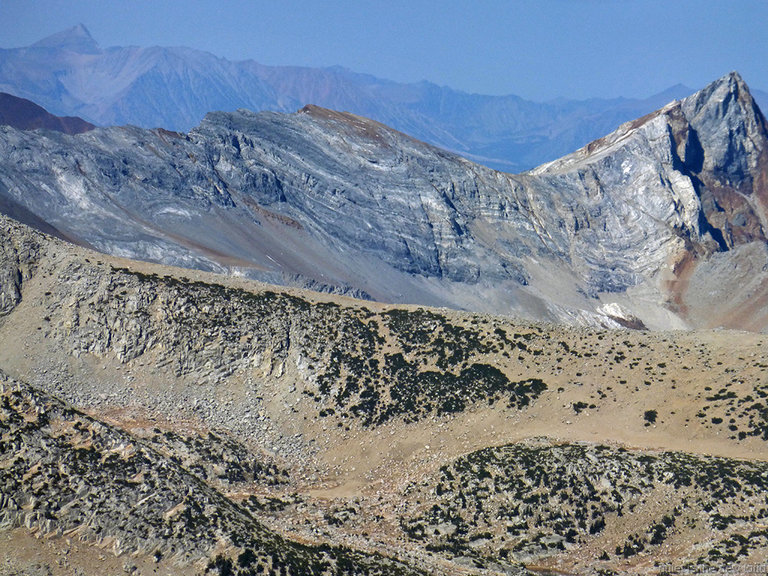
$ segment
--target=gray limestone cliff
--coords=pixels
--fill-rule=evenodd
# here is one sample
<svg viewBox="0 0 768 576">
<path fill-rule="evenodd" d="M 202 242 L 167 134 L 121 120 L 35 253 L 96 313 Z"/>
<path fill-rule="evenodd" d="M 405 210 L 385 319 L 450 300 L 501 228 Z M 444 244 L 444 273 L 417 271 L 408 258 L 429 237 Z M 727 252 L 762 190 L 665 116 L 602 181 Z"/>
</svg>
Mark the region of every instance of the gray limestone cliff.
<svg viewBox="0 0 768 576">
<path fill-rule="evenodd" d="M 701 268 L 724 258 L 738 269 L 761 269 L 765 253 L 768 134 L 765 120 L 740 77 L 733 72 L 684 101 L 676 101 L 559 160 L 518 176 L 497 172 L 425 144 L 366 118 L 309 106 L 292 115 L 247 112 L 213 113 L 188 134 L 128 127 L 98 129 L 76 136 L 0 128 L 0 198 L 53 227 L 60 235 L 108 253 L 388 301 L 439 305 L 567 322 L 615 325 L 628 321 L 662 328 L 727 324 L 734 314 L 725 309 L 701 316 L 697 308 L 713 286 L 730 290 L 737 305 L 746 307 L 754 294 L 730 283 L 736 275 L 712 276 L 692 287 L 689 280 Z M 736 327 L 762 330 L 768 320 L 764 313 Z"/>
</svg>

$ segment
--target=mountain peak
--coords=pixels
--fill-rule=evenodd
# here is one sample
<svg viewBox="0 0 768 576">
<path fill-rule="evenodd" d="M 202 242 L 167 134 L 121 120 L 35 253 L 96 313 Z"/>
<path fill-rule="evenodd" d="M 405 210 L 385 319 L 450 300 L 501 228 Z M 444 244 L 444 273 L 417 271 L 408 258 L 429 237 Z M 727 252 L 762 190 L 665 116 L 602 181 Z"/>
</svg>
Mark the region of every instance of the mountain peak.
<svg viewBox="0 0 768 576">
<path fill-rule="evenodd" d="M 98 43 L 94 40 L 87 28 L 81 22 L 75 26 L 49 36 L 33 44 L 32 47 L 37 48 L 47 48 L 64 49 L 80 53 L 95 53 L 99 51 Z"/>
<path fill-rule="evenodd" d="M 715 91 L 719 91 L 724 90 L 737 96 L 740 94 L 749 94 L 749 89 L 746 83 L 737 71 L 732 71 L 714 82 L 709 86 Z"/>
<path fill-rule="evenodd" d="M 726 113 L 729 106 L 738 103 L 749 106 L 752 102 L 752 98 L 748 86 L 738 72 L 732 71 L 711 83 L 698 92 L 683 100 L 697 112 L 703 109 L 715 105 L 722 116 Z"/>
<path fill-rule="evenodd" d="M 711 150 L 726 150 L 729 146 L 722 140 L 737 125 L 744 125 L 740 133 L 750 133 L 756 129 L 760 129 L 761 124 L 756 118 L 757 108 L 747 85 L 738 72 L 732 71 L 691 95 L 684 98 L 680 101 L 673 101 L 655 111 L 623 124 L 615 131 L 591 142 L 575 155 L 569 155 L 532 170 L 537 173 L 547 170 L 550 166 L 569 166 L 573 159 L 588 154 L 592 155 L 603 152 L 621 142 L 634 131 L 661 117 L 670 119 L 680 107 L 689 121 L 697 126 L 697 138 L 711 138 Z"/>
<path fill-rule="evenodd" d="M 741 87 L 746 87 L 746 84 L 741 76 L 738 71 L 734 71 L 736 70 L 730 72 L 714 82 L 715 84 L 720 83 L 727 83 L 730 85 L 737 85 Z"/>
</svg>

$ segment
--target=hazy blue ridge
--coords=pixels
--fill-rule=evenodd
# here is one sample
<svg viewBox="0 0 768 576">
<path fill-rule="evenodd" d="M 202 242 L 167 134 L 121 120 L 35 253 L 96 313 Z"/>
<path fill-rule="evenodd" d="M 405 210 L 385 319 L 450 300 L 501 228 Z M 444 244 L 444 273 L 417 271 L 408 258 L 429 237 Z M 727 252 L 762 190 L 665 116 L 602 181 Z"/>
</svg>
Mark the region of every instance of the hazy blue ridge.
<svg viewBox="0 0 768 576">
<path fill-rule="evenodd" d="M 372 118 L 420 139 L 498 169 L 517 173 L 562 156 L 615 129 L 620 124 L 651 112 L 672 100 L 690 94 L 692 90 L 679 85 L 646 99 L 602 99 L 580 100 L 560 99 L 542 103 L 529 101 L 513 95 L 499 96 L 471 94 L 426 82 L 406 84 L 389 81 L 341 68 L 267 67 L 252 60 L 235 62 L 190 48 L 132 47 L 100 48 L 84 26 L 78 25 L 24 48 L 0 50 L 0 90 L 31 100 L 57 115 L 76 115 L 101 126 L 131 124 L 148 128 L 159 127 L 186 132 L 199 124 L 208 111 L 245 109 L 292 112 L 309 103 Z"/>
</svg>

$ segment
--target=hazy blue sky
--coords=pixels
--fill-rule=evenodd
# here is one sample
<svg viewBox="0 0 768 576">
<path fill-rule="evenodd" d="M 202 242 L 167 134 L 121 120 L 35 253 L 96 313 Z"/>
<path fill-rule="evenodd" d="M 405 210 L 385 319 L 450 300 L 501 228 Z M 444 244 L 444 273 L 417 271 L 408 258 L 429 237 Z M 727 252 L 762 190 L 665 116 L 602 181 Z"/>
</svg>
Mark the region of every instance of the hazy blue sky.
<svg viewBox="0 0 768 576">
<path fill-rule="evenodd" d="M 416 82 L 424 79 L 466 91 L 490 94 L 517 94 L 530 99 L 649 96 L 679 82 L 695 89 L 732 70 L 739 70 L 749 85 L 768 91 L 768 0 L 477 0 L 471 1 L 431 0 L 346 1 L 147 0 L 0 0 L 0 48 L 25 46 L 45 36 L 82 22 L 103 47 L 118 45 L 182 45 L 202 49 L 230 59 L 253 59 L 269 65 L 341 66 L 397 81 Z"/>
</svg>

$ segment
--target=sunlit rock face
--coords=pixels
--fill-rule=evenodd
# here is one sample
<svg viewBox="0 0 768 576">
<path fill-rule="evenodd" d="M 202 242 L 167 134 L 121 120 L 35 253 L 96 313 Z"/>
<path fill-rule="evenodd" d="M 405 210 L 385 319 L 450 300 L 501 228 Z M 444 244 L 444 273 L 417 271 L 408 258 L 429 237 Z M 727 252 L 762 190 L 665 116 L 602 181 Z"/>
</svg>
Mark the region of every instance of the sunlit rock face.
<svg viewBox="0 0 768 576">
<path fill-rule="evenodd" d="M 129 127 L 97 129 L 77 136 L 0 128 L 0 196 L 3 204 L 57 230 L 64 237 L 109 253 L 389 301 L 442 305 L 576 323 L 622 325 L 605 312 L 613 302 L 639 325 L 662 328 L 717 324 L 730 315 L 695 312 L 707 303 L 707 282 L 727 287 L 737 275 L 725 274 L 697 283 L 694 303 L 689 278 L 701 265 L 724 253 L 736 267 L 761 270 L 761 251 L 741 249 L 749 245 L 765 246 L 768 167 L 766 122 L 739 76 L 734 72 L 683 101 L 674 102 L 561 159 L 517 176 L 495 171 L 423 143 L 364 117 L 308 106 L 293 114 L 238 112 L 210 114 L 189 134 Z M 749 299 L 740 282 L 731 288 L 734 302 Z M 762 320 L 753 318 L 750 328 L 762 328 Z"/>
</svg>

